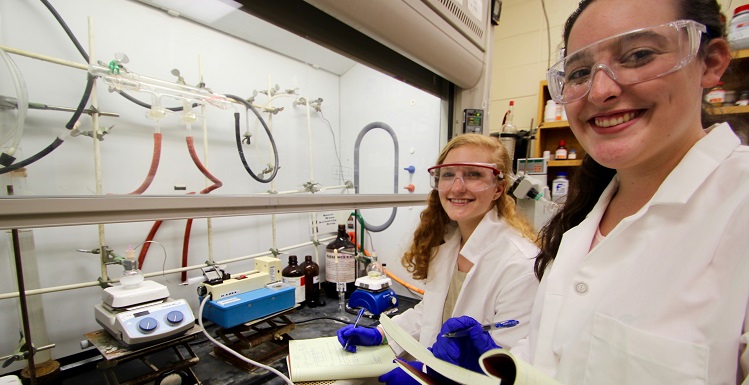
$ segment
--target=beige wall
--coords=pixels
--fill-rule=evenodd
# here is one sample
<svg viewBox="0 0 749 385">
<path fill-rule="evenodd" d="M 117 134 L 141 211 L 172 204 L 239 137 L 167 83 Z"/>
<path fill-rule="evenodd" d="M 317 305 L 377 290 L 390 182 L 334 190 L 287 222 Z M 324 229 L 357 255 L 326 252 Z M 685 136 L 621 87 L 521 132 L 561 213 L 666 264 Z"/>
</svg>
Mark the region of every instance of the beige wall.
<svg viewBox="0 0 749 385">
<path fill-rule="evenodd" d="M 538 109 L 538 94 L 540 81 L 545 79 L 545 72 L 549 65 L 549 55 L 552 65 L 556 58 L 556 52 L 561 44 L 562 29 L 567 17 L 577 6 L 579 0 L 544 0 L 550 25 L 547 29 L 542 6 L 542 0 L 503 0 L 503 5 L 500 24 L 495 28 L 492 65 L 492 83 L 490 93 L 491 103 L 489 113 L 490 120 L 489 125 L 490 132 L 498 132 L 501 128 L 501 122 L 510 100 L 514 100 L 515 124 L 521 129 L 529 129 L 532 118 L 534 126 L 538 124 L 536 117 Z M 718 0 L 729 22 L 733 14 L 733 10 L 740 5 L 749 4 L 749 0 Z M 546 38 L 549 30 L 550 44 Z"/>
</svg>

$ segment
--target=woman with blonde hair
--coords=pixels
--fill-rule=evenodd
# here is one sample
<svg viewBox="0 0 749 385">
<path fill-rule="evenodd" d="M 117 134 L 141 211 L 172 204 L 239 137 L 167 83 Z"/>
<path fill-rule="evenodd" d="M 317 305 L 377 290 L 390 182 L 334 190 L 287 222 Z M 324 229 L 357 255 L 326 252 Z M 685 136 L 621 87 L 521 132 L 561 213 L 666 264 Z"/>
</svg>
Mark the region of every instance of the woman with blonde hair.
<svg viewBox="0 0 749 385">
<path fill-rule="evenodd" d="M 436 341 L 444 321 L 454 316 L 466 315 L 482 323 L 495 323 L 507 320 L 518 320 L 518 326 L 493 331 L 490 336 L 498 344 L 508 348 L 527 335 L 532 303 L 539 283 L 533 273 L 533 261 L 539 249 L 533 243 L 535 236 L 533 229 L 517 211 L 512 197 L 508 194 L 511 160 L 506 150 L 496 139 L 478 134 L 465 134 L 454 138 L 443 148 L 437 160 L 437 165 L 429 169 L 431 192 L 410 246 L 402 258 L 402 263 L 415 279 L 425 281 L 425 292 L 422 302 L 392 319 L 428 348 Z M 382 330 L 346 326 L 338 331 L 339 341 L 355 352 L 355 345 L 376 345 L 384 342 Z M 381 376 L 380 381 L 388 383 L 403 383 L 408 376 L 400 368 Z"/>
</svg>

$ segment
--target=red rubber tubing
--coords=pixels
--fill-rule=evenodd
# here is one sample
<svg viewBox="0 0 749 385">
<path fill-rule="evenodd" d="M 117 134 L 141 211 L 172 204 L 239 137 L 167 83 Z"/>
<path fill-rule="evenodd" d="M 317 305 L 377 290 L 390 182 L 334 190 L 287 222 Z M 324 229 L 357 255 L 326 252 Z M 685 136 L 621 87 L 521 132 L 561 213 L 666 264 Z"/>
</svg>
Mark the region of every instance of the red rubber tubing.
<svg viewBox="0 0 749 385">
<path fill-rule="evenodd" d="M 154 133 L 153 150 L 151 165 L 148 174 L 146 178 L 142 183 L 140 187 L 134 191 L 128 194 L 133 195 L 138 195 L 143 193 L 151 184 L 158 169 L 160 159 L 162 143 L 162 133 Z"/>
</svg>

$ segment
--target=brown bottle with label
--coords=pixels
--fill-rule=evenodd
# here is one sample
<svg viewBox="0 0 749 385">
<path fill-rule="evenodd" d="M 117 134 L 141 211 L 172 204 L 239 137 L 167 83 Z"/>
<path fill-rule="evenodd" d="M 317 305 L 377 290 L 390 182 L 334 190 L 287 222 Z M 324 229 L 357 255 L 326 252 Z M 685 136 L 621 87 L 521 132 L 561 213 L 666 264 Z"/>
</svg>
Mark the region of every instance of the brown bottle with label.
<svg viewBox="0 0 749 385">
<path fill-rule="evenodd" d="M 345 285 L 345 298 L 348 298 L 356 288 L 354 284 L 356 276 L 356 261 L 355 259 L 356 247 L 351 241 L 346 231 L 346 225 L 339 223 L 337 238 L 326 246 L 325 275 L 325 281 L 320 284 L 328 297 L 334 299 L 338 299 L 338 284 Z"/>
<path fill-rule="evenodd" d="M 313 261 L 311 255 L 307 255 L 301 266 L 304 273 L 305 287 L 305 303 L 308 307 L 312 308 L 325 305 L 325 302 L 321 302 L 320 297 L 319 265 Z"/>
<path fill-rule="evenodd" d="M 295 288 L 295 303 L 303 303 L 305 300 L 305 288 L 304 271 L 298 264 L 297 255 L 289 255 L 289 263 L 287 267 L 282 270 L 282 281 L 290 286 Z"/>
</svg>

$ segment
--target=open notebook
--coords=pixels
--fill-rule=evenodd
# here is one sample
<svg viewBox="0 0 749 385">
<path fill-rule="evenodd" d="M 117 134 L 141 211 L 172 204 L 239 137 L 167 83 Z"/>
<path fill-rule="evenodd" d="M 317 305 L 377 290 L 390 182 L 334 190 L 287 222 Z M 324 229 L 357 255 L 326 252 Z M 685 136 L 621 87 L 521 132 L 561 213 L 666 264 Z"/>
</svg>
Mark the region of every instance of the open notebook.
<svg viewBox="0 0 749 385">
<path fill-rule="evenodd" d="M 480 385 L 514 384 L 519 385 L 560 385 L 562 384 L 521 360 L 515 359 L 507 349 L 496 349 L 486 352 L 479 359 L 479 363 L 485 374 L 478 373 L 452 364 L 437 358 L 425 347 L 386 316 L 382 314 L 380 321 L 389 341 L 393 341 L 400 345 L 404 350 L 433 370 L 448 378 L 461 384 Z M 402 360 L 396 361 L 405 371 L 422 384 L 437 384 L 439 383 L 427 374 L 415 369 Z"/>
<path fill-rule="evenodd" d="M 287 358 L 290 379 L 295 382 L 301 382 L 366 378 L 375 378 L 391 370 L 397 366 L 393 361 L 395 356 L 391 348 L 387 345 L 367 347 L 363 346 L 357 346 L 357 353 L 351 353 L 344 350 L 335 336 L 300 340 L 289 340 L 289 354 Z"/>
</svg>

